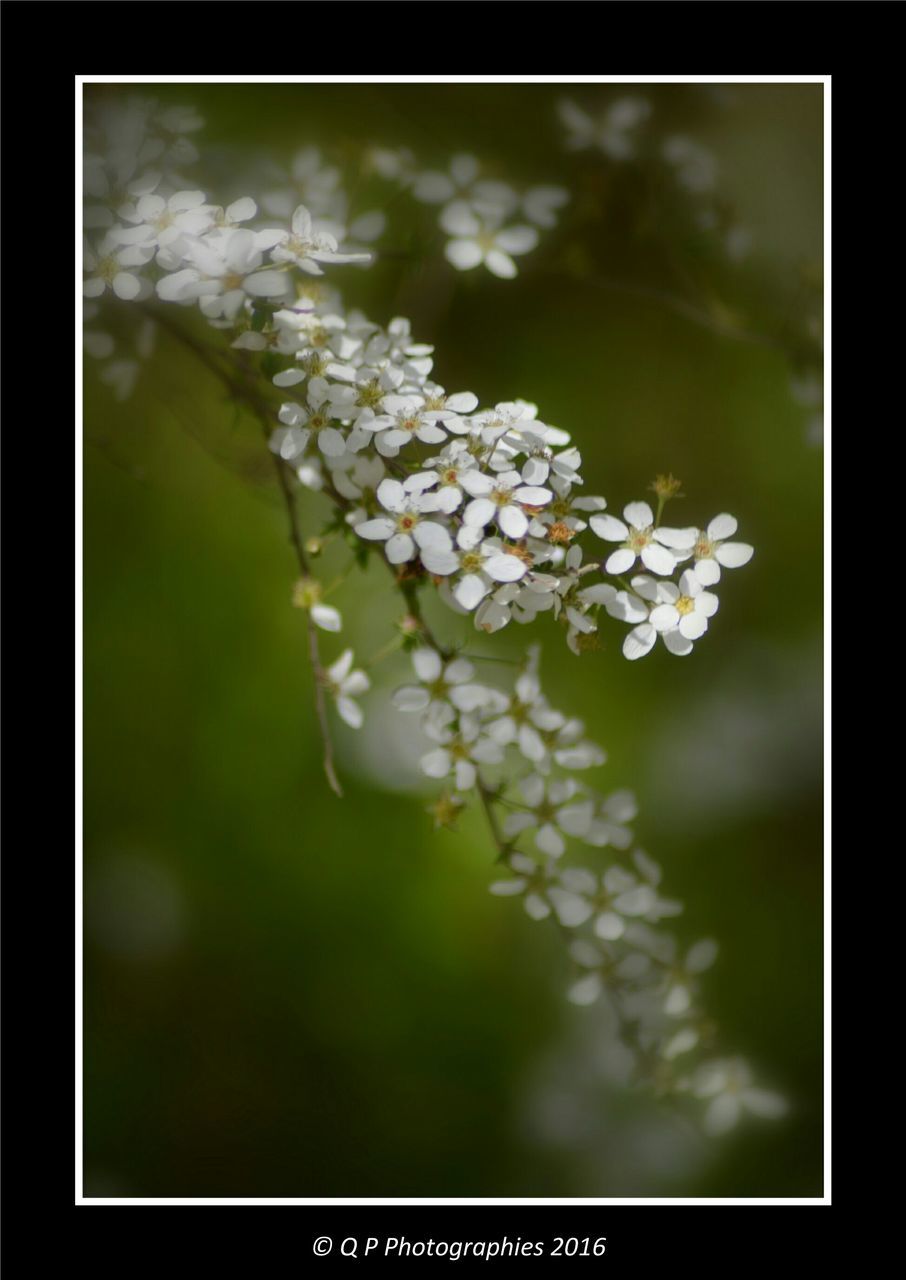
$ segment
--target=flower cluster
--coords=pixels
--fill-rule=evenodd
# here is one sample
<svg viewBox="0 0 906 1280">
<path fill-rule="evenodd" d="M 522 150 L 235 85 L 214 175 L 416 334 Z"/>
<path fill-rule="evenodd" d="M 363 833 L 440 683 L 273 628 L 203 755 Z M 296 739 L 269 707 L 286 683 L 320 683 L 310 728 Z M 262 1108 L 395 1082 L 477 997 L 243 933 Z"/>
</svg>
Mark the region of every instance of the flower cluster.
<svg viewBox="0 0 906 1280">
<path fill-rule="evenodd" d="M 782 1116 L 786 1104 L 777 1094 L 752 1086 L 749 1068 L 738 1060 L 732 1068 L 714 1055 L 715 1029 L 700 1001 L 700 977 L 715 961 L 718 946 L 708 938 L 683 949 L 661 923 L 682 913 L 682 905 L 662 892 L 660 867 L 636 844 L 630 825 L 637 815 L 635 799 L 628 791 L 600 794 L 580 776 L 606 759 L 602 748 L 586 736 L 584 723 L 553 708 L 541 688 L 538 647 L 533 645 L 510 690 L 477 675 L 475 660 L 423 646 L 413 653 L 414 681 L 398 688 L 393 699 L 401 713 L 419 715 L 426 744 L 420 767 L 427 777 L 445 782 L 446 789 L 430 809 L 438 825 L 453 826 L 468 796 L 477 791 L 482 804 L 492 815 L 500 862 L 509 875 L 490 884 L 494 895 L 519 898 L 532 920 L 553 919 L 564 935 L 573 969 L 567 997 L 577 1005 L 607 1000 L 616 1014 L 637 1073 L 664 1093 L 706 1102 L 705 1128 L 714 1133 L 726 1131 L 746 1109 L 761 1116 Z M 567 847 L 577 842 L 600 854 L 598 865 L 567 865 Z"/>
<path fill-rule="evenodd" d="M 447 238 L 444 249 L 446 260 L 460 272 L 483 266 L 496 277 L 509 280 L 519 273 L 516 259 L 537 247 L 540 231 L 555 228 L 559 212 L 571 199 L 567 189 L 553 184 L 537 185 L 521 190 L 485 169 L 476 156 L 466 153 L 453 154 L 444 170 L 420 169 L 410 151 L 373 148 L 368 155 L 372 169 L 410 194 L 418 203 L 439 208 L 438 225 Z"/>
<path fill-rule="evenodd" d="M 471 390 L 448 390 L 434 379 L 434 348 L 417 341 L 403 316 L 381 326 L 345 304 L 325 273 L 336 267 L 369 263 L 366 248 L 385 227 L 380 210 L 353 214 L 338 173 L 312 147 L 297 154 L 288 171 L 274 173 L 260 201 L 244 194 L 218 205 L 183 175 L 198 157 L 189 136 L 201 125 L 195 114 L 137 101 L 125 111 L 97 113 L 85 155 L 85 319 L 100 319 L 101 306 L 134 303 L 144 352 L 163 304 L 201 313 L 216 341 L 201 352 L 235 397 L 263 424 L 287 504 L 300 572 L 291 599 L 307 616 L 327 776 L 335 783 L 325 708 L 330 701 L 345 724 L 359 729 L 371 680 L 349 649 L 322 667 L 318 635 L 341 632 L 342 616 L 313 572 L 296 520 L 293 479 L 330 500 L 332 533 L 342 532 L 360 564 L 383 558 L 408 611 L 390 648 L 412 649 L 413 678 L 393 695 L 400 713 L 418 716 L 425 743 L 421 771 L 446 788 L 432 809 L 438 825 L 451 825 L 470 798 L 478 798 L 510 878 L 494 882 L 492 892 L 521 897 L 532 919 L 552 918 L 566 934 L 575 971 L 569 997 L 579 1005 L 609 999 L 618 1013 L 641 1074 L 665 1090 L 707 1100 L 706 1127 L 727 1129 L 742 1111 L 779 1114 L 783 1103 L 751 1085 L 743 1065 L 706 1057 L 714 1035 L 700 1007 L 698 978 L 715 957 L 714 945 L 704 941 L 683 952 L 659 924 L 682 909 L 660 890 L 660 870 L 635 844 L 629 825 L 637 810 L 627 791 L 600 795 L 578 776 L 606 759 L 580 721 L 553 708 L 541 689 L 537 648 L 532 647 L 510 690 L 478 676 L 475 660 L 437 643 L 420 614 L 419 591 L 428 589 L 485 635 L 550 616 L 576 655 L 595 649 L 604 617 L 624 624 L 623 653 L 632 661 L 652 651 L 659 635 L 669 654 L 688 655 L 717 612 L 722 571 L 745 565 L 754 550 L 736 539 L 737 521 L 724 512 L 703 526 L 663 524 L 664 507 L 678 496 L 679 481 L 660 475 L 652 486 L 657 504 L 636 500 L 612 515 L 603 496 L 585 494 L 581 454 L 568 432 L 541 419 L 537 405 L 518 398 L 483 408 Z M 567 198 L 560 188 L 536 187 L 523 194 L 483 174 L 472 156 L 455 156 L 446 172 L 419 172 L 406 154 L 373 153 L 373 166 L 427 204 L 440 205 L 449 262 L 463 270 L 483 263 L 498 277 L 515 275 L 513 256 L 530 250 Z M 593 129 L 577 108 L 565 113 L 576 145 L 596 145 L 617 159 L 631 153 L 630 138 L 646 113 L 627 101 Z M 105 377 L 122 395 L 134 379 L 134 359 L 124 360 L 108 330 L 86 333 L 86 349 L 105 362 Z M 628 856 L 599 866 L 565 866 L 566 849 L 573 840 Z"/>
<path fill-rule="evenodd" d="M 414 341 L 408 321 L 398 317 L 384 330 L 357 312 L 324 314 L 316 304 L 309 310 L 279 308 L 254 336 L 293 361 L 273 376 L 273 384 L 296 395 L 280 405 L 270 447 L 294 467 L 303 483 L 334 496 L 351 528 L 368 544 L 381 546 L 389 563 L 415 577 L 430 578 L 452 611 L 473 614 L 475 628 L 489 633 L 548 614 L 565 628 L 568 645 L 576 654 L 595 646 L 600 612 L 632 626 L 622 651 L 631 660 L 651 651 L 659 634 L 671 654 L 687 655 L 719 606 L 713 587 L 723 568 L 743 566 L 753 554 L 751 545 L 728 541 L 737 528 L 734 517 L 720 514 L 706 528 L 665 526 L 659 517 L 679 486 L 670 476 L 656 480 L 657 512 L 644 500 L 626 505 L 622 519 L 607 513 L 603 496 L 583 495 L 582 456 L 565 430 L 540 421 L 536 405 L 519 399 L 482 410 L 472 391 L 448 392 L 432 378 L 433 348 Z"/>
<path fill-rule="evenodd" d="M 698 229 L 713 236 L 729 259 L 740 262 L 751 248 L 751 232 L 737 221 L 719 191 L 719 164 L 713 152 L 689 135 L 669 133 L 660 135 L 651 127 L 656 118 L 651 103 L 643 97 L 633 95 L 614 99 L 596 117 L 568 98 L 558 103 L 558 113 L 565 132 L 564 146 L 571 151 L 597 150 L 610 162 L 628 162 L 644 153 L 647 160 L 667 176 L 684 199 L 693 223 Z"/>
</svg>

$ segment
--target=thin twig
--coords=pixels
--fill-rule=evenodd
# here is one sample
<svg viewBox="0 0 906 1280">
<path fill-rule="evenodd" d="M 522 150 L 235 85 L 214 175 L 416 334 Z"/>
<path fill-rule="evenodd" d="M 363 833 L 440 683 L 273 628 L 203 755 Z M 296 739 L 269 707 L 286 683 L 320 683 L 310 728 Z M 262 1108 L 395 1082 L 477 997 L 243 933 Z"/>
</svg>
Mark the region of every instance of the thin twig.
<svg viewBox="0 0 906 1280">
<path fill-rule="evenodd" d="M 213 351 L 164 314 L 148 309 L 163 328 L 192 352 L 224 385 L 232 395 L 246 403 L 261 423 L 266 442 L 271 434 L 270 407 L 242 379 L 220 364 Z M 329 680 L 321 660 L 317 627 L 309 610 L 307 614 L 308 648 L 313 677 L 315 710 L 323 747 L 323 768 L 331 789 L 340 797 L 343 793 L 336 771 L 327 705 L 327 691 Z M 289 537 L 301 574 L 310 578 L 310 568 L 299 526 L 295 500 L 284 463 L 278 456 L 271 454 L 278 483 L 288 517 Z"/>
</svg>

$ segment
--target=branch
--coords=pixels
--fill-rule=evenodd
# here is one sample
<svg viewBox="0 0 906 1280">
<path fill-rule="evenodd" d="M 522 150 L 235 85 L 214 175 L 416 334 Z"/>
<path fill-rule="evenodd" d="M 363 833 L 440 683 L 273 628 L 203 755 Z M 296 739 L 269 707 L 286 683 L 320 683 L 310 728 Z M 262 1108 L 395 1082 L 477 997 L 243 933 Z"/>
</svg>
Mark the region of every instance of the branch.
<svg viewBox="0 0 906 1280">
<path fill-rule="evenodd" d="M 270 406 L 248 386 L 245 379 L 236 376 L 219 362 L 214 352 L 166 315 L 156 309 L 145 307 L 146 311 L 170 334 L 196 356 L 221 382 L 232 396 L 244 402 L 261 422 L 266 443 L 271 433 Z M 329 680 L 320 657 L 318 631 L 309 610 L 307 614 L 308 650 L 313 674 L 315 711 L 323 746 L 323 767 L 331 790 L 340 797 L 343 793 L 336 771 L 328 714 L 326 693 Z M 289 537 L 301 574 L 310 578 L 310 568 L 299 526 L 294 497 L 283 460 L 271 453 L 289 524 Z"/>
</svg>

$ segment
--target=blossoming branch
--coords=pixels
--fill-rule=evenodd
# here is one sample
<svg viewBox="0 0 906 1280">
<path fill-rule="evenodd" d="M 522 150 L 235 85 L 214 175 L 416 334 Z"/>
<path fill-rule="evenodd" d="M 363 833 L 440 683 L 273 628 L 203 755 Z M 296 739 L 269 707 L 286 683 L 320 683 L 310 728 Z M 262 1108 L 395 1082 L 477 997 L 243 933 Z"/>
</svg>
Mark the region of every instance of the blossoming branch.
<svg viewBox="0 0 906 1280">
<path fill-rule="evenodd" d="M 649 494 L 611 508 L 604 496 L 586 493 L 581 446 L 525 399 L 482 406 L 473 392 L 437 382 L 433 351 L 401 316 L 377 322 L 344 303 L 333 280 L 371 261 L 388 221 L 381 209 L 353 209 L 339 172 L 309 147 L 271 189 L 218 204 L 186 175 L 200 158 L 192 139 L 202 123 L 196 114 L 137 100 L 98 111 L 88 126 L 85 161 L 85 345 L 118 395 L 128 394 L 159 326 L 183 343 L 258 422 L 272 459 L 298 564 L 291 600 L 305 614 L 325 772 L 334 791 L 341 792 L 332 746 L 331 708 L 354 730 L 363 724 L 371 678 L 348 646 L 325 664 L 320 647 L 343 629 L 342 614 L 315 570 L 323 538 L 342 534 L 358 566 L 381 560 L 402 612 L 385 650 L 411 654 L 411 676 L 392 696 L 400 715 L 416 718 L 423 739 L 422 773 L 443 786 L 431 808 L 437 826 L 450 827 L 469 802 L 483 810 L 497 858 L 493 894 L 520 899 L 532 920 L 551 920 L 562 933 L 572 970 L 567 993 L 574 1003 L 610 1002 L 640 1079 L 663 1094 L 704 1104 L 704 1127 L 715 1134 L 732 1126 L 743 1112 L 776 1117 L 786 1108 L 779 1095 L 754 1085 L 746 1063 L 723 1057 L 700 997 L 701 976 L 715 960 L 717 945 L 706 939 L 683 948 L 662 925 L 683 909 L 663 892 L 660 867 L 636 843 L 630 827 L 637 807 L 629 792 L 601 793 L 584 779 L 606 759 L 581 720 L 552 706 L 542 689 L 539 645 L 533 642 L 511 680 L 491 677 L 485 655 L 468 656 L 428 625 L 422 603 L 431 595 L 485 638 L 507 627 L 540 625 L 589 663 L 604 628 L 615 628 L 626 659 L 637 662 L 660 643 L 671 655 L 685 656 L 717 630 L 724 572 L 747 565 L 754 548 L 737 537 L 737 520 L 725 511 L 691 524 L 664 521 L 681 485 L 670 475 L 657 476 Z M 426 205 L 440 205 L 445 258 L 455 270 L 483 265 L 500 279 L 516 274 L 516 257 L 534 250 L 570 194 L 545 184 L 521 193 L 482 171 L 473 156 L 454 156 L 446 171 L 417 171 L 410 156 L 373 150 L 372 163 Z M 333 512 L 320 535 L 305 533 L 296 498 L 304 489 L 324 495 Z M 642 119 L 637 111 L 610 120 L 598 144 L 613 152 Z M 128 328 L 108 304 L 130 303 L 136 321 L 129 353 L 117 348 Z M 577 146 L 591 139 L 585 117 L 574 107 L 563 112 Z M 570 860 L 577 843 L 599 859 L 586 867 Z"/>
</svg>

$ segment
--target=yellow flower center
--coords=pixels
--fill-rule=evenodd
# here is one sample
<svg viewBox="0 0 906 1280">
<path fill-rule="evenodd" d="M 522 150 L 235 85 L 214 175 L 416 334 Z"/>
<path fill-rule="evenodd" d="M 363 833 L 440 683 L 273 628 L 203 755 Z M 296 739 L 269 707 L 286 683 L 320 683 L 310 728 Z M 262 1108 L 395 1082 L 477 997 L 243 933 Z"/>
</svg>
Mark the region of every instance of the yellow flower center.
<svg viewBox="0 0 906 1280">
<path fill-rule="evenodd" d="M 327 290 L 323 285 L 315 281 L 300 281 L 296 283 L 296 296 L 300 299 L 306 299 L 316 302 L 323 301 L 327 296 Z"/>
<path fill-rule="evenodd" d="M 321 600 L 321 585 L 318 581 L 308 578 L 299 578 L 294 586 L 292 600 L 293 605 L 298 608 L 309 609 Z"/>
<path fill-rule="evenodd" d="M 548 533 L 549 541 L 556 544 L 564 544 L 570 542 L 575 535 L 573 530 L 563 521 L 557 521 L 549 526 Z"/>
<path fill-rule="evenodd" d="M 309 377 L 314 377 L 323 376 L 326 370 L 328 362 L 328 358 L 316 352 L 311 352 L 302 360 L 302 365 Z"/>
<path fill-rule="evenodd" d="M 113 255 L 109 255 L 101 260 L 98 264 L 97 270 L 97 274 L 108 283 L 112 282 L 113 278 L 118 274 L 121 269 L 119 264 Z"/>
<path fill-rule="evenodd" d="M 358 405 L 368 408 L 375 408 L 380 402 L 384 394 L 383 390 L 376 380 L 372 380 L 360 387 L 357 399 Z"/>
</svg>

